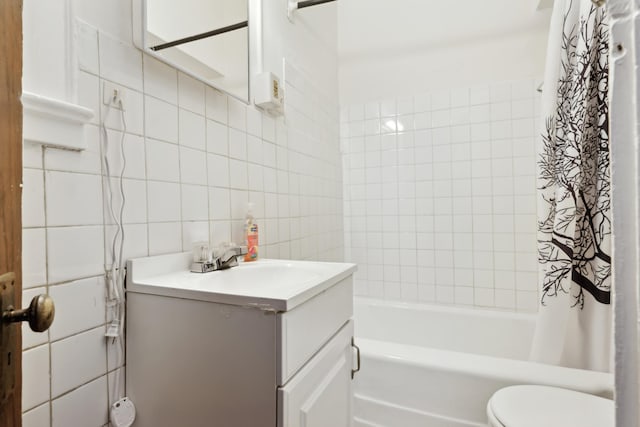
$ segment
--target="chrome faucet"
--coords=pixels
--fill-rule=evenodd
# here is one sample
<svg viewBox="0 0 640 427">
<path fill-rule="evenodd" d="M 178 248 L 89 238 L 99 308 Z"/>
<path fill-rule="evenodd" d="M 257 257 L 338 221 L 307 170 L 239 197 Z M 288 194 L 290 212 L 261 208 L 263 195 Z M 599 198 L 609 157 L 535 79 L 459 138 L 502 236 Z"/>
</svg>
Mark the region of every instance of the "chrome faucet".
<svg viewBox="0 0 640 427">
<path fill-rule="evenodd" d="M 237 257 L 244 256 L 247 252 L 247 246 L 225 245 L 218 250 L 214 251 L 214 255 L 209 255 L 206 260 L 202 258 L 198 261 L 191 262 L 191 272 L 198 273 L 205 273 L 214 271 L 227 269 L 238 265 Z M 216 252 L 219 254 L 216 257 Z"/>
</svg>

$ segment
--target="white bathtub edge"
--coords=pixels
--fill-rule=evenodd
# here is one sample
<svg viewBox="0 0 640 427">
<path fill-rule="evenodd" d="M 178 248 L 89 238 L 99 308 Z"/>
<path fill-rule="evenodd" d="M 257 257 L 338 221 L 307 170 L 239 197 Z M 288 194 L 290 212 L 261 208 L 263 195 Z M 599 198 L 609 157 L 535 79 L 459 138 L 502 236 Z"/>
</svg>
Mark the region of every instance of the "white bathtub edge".
<svg viewBox="0 0 640 427">
<path fill-rule="evenodd" d="M 386 361 L 392 363 L 402 363 L 417 367 L 438 366 L 441 371 L 462 373 L 473 376 L 487 377 L 503 381 L 507 380 L 528 384 L 547 385 L 575 390 L 607 398 L 613 399 L 613 375 L 609 373 L 587 371 L 537 363 L 533 362 L 498 358 L 496 357 L 427 348 L 367 339 L 356 337 L 356 343 L 360 348 L 364 357 Z"/>
<path fill-rule="evenodd" d="M 355 405 L 366 406 L 370 415 L 373 412 L 383 411 L 396 422 L 403 427 L 421 426 L 426 425 L 427 420 L 430 427 L 486 427 L 486 424 L 477 423 L 459 419 L 426 412 L 361 395 L 354 394 Z M 379 425 L 358 417 L 357 420 L 365 426 L 379 426 Z"/>
<path fill-rule="evenodd" d="M 523 360 L 528 359 L 535 329 L 536 315 L 467 307 L 443 306 L 359 298 L 354 301 L 354 313 L 356 320 L 356 334 L 364 338 L 446 350 Z"/>
<path fill-rule="evenodd" d="M 515 312 L 511 310 L 492 307 L 458 306 L 454 305 L 447 305 L 431 303 L 420 303 L 390 300 L 360 296 L 354 296 L 354 305 L 379 306 L 397 308 L 406 308 L 414 310 L 427 310 L 433 312 L 460 313 L 466 314 L 472 312 L 476 315 L 481 316 L 507 318 L 505 319 L 527 319 L 535 322 L 538 314 L 529 312 Z"/>
</svg>

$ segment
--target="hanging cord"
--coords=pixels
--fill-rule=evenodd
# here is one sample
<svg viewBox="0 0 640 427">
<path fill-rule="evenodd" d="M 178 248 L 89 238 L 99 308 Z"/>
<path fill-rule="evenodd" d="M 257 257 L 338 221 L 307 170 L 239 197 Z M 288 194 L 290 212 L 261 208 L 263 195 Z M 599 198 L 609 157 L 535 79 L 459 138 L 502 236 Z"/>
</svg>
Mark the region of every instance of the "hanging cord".
<svg viewBox="0 0 640 427">
<path fill-rule="evenodd" d="M 123 256 L 125 233 L 123 223 L 124 209 L 126 201 L 123 179 L 126 166 L 126 158 L 124 150 L 124 144 L 127 128 L 122 101 L 118 100 L 122 129 L 119 144 L 120 157 L 122 164 L 118 178 L 121 203 L 117 216 L 114 207 L 114 195 L 111 170 L 108 157 L 109 139 L 106 123 L 112 107 L 110 102 L 107 107 L 101 126 L 103 148 L 102 146 L 103 159 L 106 182 L 106 188 L 108 195 L 107 201 L 111 218 L 116 225 L 116 229 L 111 244 L 110 260 L 111 264 L 109 268 L 105 265 L 107 289 L 108 306 L 112 308 L 113 317 L 107 331 L 107 336 L 113 338 L 112 345 L 117 339 L 121 357 L 125 350 L 123 336 L 125 317 L 125 295 L 124 282 L 126 273 Z M 119 375 L 115 374 L 113 391 L 113 401 L 119 400 Z"/>
</svg>

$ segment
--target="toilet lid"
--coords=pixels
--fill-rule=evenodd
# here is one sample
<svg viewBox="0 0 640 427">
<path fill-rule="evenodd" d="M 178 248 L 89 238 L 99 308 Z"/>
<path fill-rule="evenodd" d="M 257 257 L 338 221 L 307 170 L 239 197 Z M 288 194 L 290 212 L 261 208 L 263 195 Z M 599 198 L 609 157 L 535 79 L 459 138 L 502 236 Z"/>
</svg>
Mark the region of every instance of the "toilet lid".
<svg viewBox="0 0 640 427">
<path fill-rule="evenodd" d="M 498 391 L 493 395 L 488 404 L 488 412 L 505 427 L 530 427 L 551 426 L 574 427 L 601 427 L 614 426 L 614 404 L 611 400 L 580 392 L 554 387 L 530 385 L 522 385 L 507 387 Z"/>
</svg>

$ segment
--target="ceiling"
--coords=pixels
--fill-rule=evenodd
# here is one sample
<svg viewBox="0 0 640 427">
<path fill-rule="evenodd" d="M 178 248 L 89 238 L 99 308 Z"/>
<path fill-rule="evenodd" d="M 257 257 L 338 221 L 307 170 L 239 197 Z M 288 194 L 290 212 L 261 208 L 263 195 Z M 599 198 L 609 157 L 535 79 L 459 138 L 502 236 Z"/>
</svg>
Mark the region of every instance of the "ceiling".
<svg viewBox="0 0 640 427">
<path fill-rule="evenodd" d="M 537 11 L 540 0 L 340 0 L 338 4 L 339 28 L 338 46 L 341 59 L 376 54 L 382 52 L 406 51 L 450 44 L 463 43 L 479 38 L 505 36 L 512 33 L 538 30 L 543 31 L 549 26 L 550 10 Z"/>
</svg>

